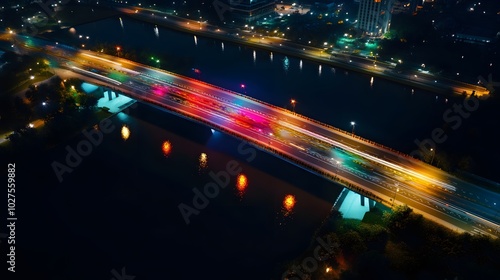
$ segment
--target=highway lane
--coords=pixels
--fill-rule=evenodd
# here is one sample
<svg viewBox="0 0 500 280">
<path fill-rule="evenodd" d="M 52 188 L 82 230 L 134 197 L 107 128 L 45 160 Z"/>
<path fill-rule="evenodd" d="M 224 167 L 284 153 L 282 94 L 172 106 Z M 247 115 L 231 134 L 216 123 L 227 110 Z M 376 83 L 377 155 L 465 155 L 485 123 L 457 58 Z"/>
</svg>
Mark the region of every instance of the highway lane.
<svg viewBox="0 0 500 280">
<path fill-rule="evenodd" d="M 479 230 L 483 232 L 495 232 L 497 225 L 482 220 L 481 216 L 497 222 L 498 217 L 491 218 L 485 210 L 478 204 L 460 200 L 453 192 L 435 189 L 430 193 L 414 186 L 428 185 L 442 179 L 437 177 L 431 167 L 422 168 L 422 163 L 354 137 L 349 133 L 328 127 L 286 110 L 257 101 L 202 82 L 113 57 L 84 51 L 74 52 L 71 56 L 65 52 L 56 52 L 60 60 L 65 60 L 60 55 L 66 55 L 66 59 L 72 62 L 66 67 L 75 70 L 75 66 L 88 71 L 87 67 L 99 68 L 104 74 L 116 71 L 126 74 L 126 82 L 118 84 L 109 82 L 109 78 L 101 79 L 112 87 L 117 87 L 136 98 L 176 110 L 182 109 L 182 114 L 207 122 L 241 136 L 264 147 L 271 148 L 289 159 L 306 163 L 314 169 L 329 176 L 342 179 L 344 183 L 349 183 L 376 194 L 387 202 L 391 201 L 395 187 L 397 183 L 401 191 L 397 193 L 399 200 L 424 213 L 447 223 L 450 228 L 456 227 L 471 232 Z M 345 162 L 340 168 L 321 148 L 339 146 L 346 150 L 345 145 L 349 145 L 347 154 L 351 154 L 348 158 L 361 157 L 372 169 L 376 167 L 376 172 L 358 167 L 354 168 Z M 190 106 L 171 100 L 172 95 L 168 93 L 168 87 L 185 94 L 181 96 Z M 215 104 L 224 104 L 229 110 L 213 109 L 218 106 L 203 107 L 211 102 Z M 292 135 L 277 137 L 277 131 L 291 131 Z M 167 87 L 167 94 L 155 94 L 155 90 Z M 408 183 L 406 177 L 421 175 L 419 179 Z M 385 159 L 377 161 L 373 154 Z M 242 115 L 235 115 L 230 113 L 238 112 Z M 474 213 L 477 217 L 467 214 Z"/>
</svg>

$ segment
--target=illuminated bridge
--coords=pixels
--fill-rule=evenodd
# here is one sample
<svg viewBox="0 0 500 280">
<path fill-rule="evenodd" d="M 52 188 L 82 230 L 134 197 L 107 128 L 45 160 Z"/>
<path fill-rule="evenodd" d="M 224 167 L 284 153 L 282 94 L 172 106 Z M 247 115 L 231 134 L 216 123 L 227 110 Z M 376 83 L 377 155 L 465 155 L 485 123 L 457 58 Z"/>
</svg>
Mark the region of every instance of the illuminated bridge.
<svg viewBox="0 0 500 280">
<path fill-rule="evenodd" d="M 499 218 L 496 204 L 500 206 L 500 195 L 459 179 L 441 170 L 401 153 L 350 133 L 290 111 L 220 87 L 120 58 L 93 52 L 61 47 L 57 44 L 39 41 L 29 37 L 30 44 L 26 43 L 27 37 L 16 36 L 19 51 L 41 52 L 61 67 L 94 80 L 99 80 L 101 84 L 145 103 L 160 107 L 184 117 L 205 124 L 209 127 L 237 137 L 307 170 L 340 184 L 361 195 L 361 202 L 365 197 L 391 207 L 405 203 L 419 213 L 454 230 L 498 236 Z"/>
</svg>

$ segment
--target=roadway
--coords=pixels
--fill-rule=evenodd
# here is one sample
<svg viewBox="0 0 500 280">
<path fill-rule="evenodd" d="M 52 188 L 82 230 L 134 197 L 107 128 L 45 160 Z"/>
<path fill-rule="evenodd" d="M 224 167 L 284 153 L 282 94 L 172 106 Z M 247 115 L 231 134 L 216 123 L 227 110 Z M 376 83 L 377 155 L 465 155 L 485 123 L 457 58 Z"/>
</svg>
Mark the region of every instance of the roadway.
<svg viewBox="0 0 500 280">
<path fill-rule="evenodd" d="M 500 195 L 459 179 L 441 170 L 381 145 L 273 105 L 193 79 L 116 57 L 88 51 L 76 50 L 45 42 L 38 45 L 44 46 L 42 51 L 51 61 L 55 61 L 62 67 L 93 79 L 97 79 L 109 87 L 118 89 L 131 97 L 169 110 L 246 140 L 289 161 L 347 186 L 352 189 L 387 205 L 407 204 L 417 212 L 455 230 L 498 236 Z M 22 49 L 33 51 L 32 47 L 28 48 L 23 44 L 18 44 Z M 31 42 L 37 41 L 30 37 Z M 25 40 L 20 38 L 18 42 Z"/>
</svg>

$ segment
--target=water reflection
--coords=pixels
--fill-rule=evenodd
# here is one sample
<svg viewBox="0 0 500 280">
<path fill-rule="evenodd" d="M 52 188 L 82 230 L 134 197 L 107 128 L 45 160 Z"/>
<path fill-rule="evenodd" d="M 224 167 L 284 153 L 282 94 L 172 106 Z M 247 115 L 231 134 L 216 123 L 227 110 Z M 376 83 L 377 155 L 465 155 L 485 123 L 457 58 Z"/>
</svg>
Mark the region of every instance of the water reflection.
<svg viewBox="0 0 500 280">
<path fill-rule="evenodd" d="M 127 140 L 130 136 L 130 129 L 125 125 L 123 125 L 121 129 L 121 135 L 123 140 Z"/>
<path fill-rule="evenodd" d="M 296 197 L 290 194 L 289 194 L 284 197 L 284 198 L 282 202 L 281 210 L 277 213 L 277 223 L 281 226 L 282 226 L 286 225 L 288 221 L 292 219 L 293 210 L 295 206 L 296 202 Z"/>
<path fill-rule="evenodd" d="M 123 22 L 121 17 L 119 17 L 120 24 L 122 29 L 124 29 L 124 27 Z"/>
<path fill-rule="evenodd" d="M 197 45 L 197 38 L 195 34 L 194 36 L 194 41 L 196 47 Z"/>
<path fill-rule="evenodd" d="M 370 82 L 370 87 L 372 87 L 374 82 L 374 77 L 371 77 Z"/>
<path fill-rule="evenodd" d="M 243 198 L 244 194 L 246 191 L 248 185 L 248 181 L 247 177 L 243 174 L 239 174 L 236 181 L 236 188 L 238 197 L 241 199 Z"/>
<path fill-rule="evenodd" d="M 283 208 L 285 216 L 286 216 L 290 215 L 293 211 L 294 205 L 295 207 L 296 201 L 295 196 L 288 194 L 290 195 L 286 195 L 283 201 Z"/>
<path fill-rule="evenodd" d="M 208 164 L 208 157 L 206 153 L 201 153 L 199 159 L 199 171 L 200 171 L 207 168 Z"/>
<path fill-rule="evenodd" d="M 300 70 L 302 70 L 303 62 L 301 59 L 299 65 Z"/>
<path fill-rule="evenodd" d="M 274 53 L 270 52 L 270 61 L 273 62 L 273 54 Z"/>
<path fill-rule="evenodd" d="M 254 49 L 253 54 L 253 61 L 255 64 L 256 60 L 256 52 Z"/>
<path fill-rule="evenodd" d="M 154 29 L 155 35 L 158 39 L 159 37 L 159 31 L 157 26 L 155 25 Z"/>
<path fill-rule="evenodd" d="M 318 75 L 321 76 L 322 69 L 322 65 L 319 65 L 318 71 Z"/>
<path fill-rule="evenodd" d="M 286 57 L 283 59 L 283 68 L 285 71 L 286 72 L 288 71 L 289 67 L 289 61 L 288 57 L 284 56 Z"/>
<path fill-rule="evenodd" d="M 172 147 L 170 142 L 168 141 L 164 141 L 162 145 L 162 151 L 164 155 L 164 156 L 168 156 L 171 151 Z"/>
<path fill-rule="evenodd" d="M 222 41 L 221 46 L 222 51 L 224 51 L 224 43 Z"/>
</svg>

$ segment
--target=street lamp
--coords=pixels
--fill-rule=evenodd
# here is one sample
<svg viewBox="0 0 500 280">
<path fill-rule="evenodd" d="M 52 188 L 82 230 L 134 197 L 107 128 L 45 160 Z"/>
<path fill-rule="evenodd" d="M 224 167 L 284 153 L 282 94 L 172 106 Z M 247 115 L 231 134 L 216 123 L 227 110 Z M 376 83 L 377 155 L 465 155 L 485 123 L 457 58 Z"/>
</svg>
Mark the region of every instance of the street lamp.
<svg viewBox="0 0 500 280">
<path fill-rule="evenodd" d="M 293 112 L 295 112 L 295 107 L 296 101 L 293 99 L 291 99 L 292 109 L 293 107 Z"/>
<path fill-rule="evenodd" d="M 429 150 L 432 152 L 432 156 L 430 164 L 432 165 L 435 154 L 435 150 L 432 148 Z"/>
<path fill-rule="evenodd" d="M 355 122 L 353 121 L 351 121 L 352 129 L 352 134 L 354 137 L 354 134 Z"/>
<path fill-rule="evenodd" d="M 392 200 L 391 210 L 393 208 L 395 200 L 396 200 L 396 196 L 400 189 L 398 187 L 394 193 L 393 202 Z"/>
</svg>

